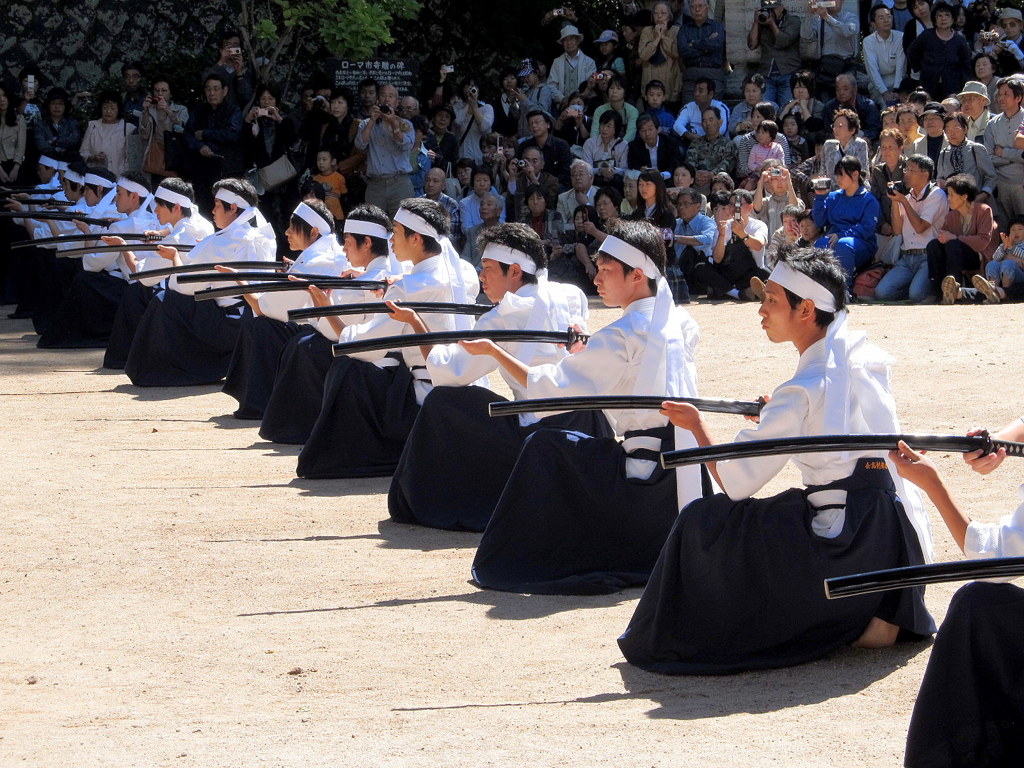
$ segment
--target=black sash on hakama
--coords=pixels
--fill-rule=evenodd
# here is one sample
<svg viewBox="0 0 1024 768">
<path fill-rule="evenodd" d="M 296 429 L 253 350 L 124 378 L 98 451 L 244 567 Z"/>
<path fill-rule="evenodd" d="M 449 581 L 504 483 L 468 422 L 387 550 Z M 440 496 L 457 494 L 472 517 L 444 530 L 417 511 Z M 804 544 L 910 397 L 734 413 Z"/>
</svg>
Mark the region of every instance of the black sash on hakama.
<svg viewBox="0 0 1024 768">
<path fill-rule="evenodd" d="M 196 301 L 190 296 L 166 289 L 150 301 L 136 332 L 125 366 L 125 372 L 136 386 L 187 386 L 216 383 L 223 379 L 233 351 L 242 315 L 250 311 L 242 306 L 221 307 L 214 301 Z"/>
<path fill-rule="evenodd" d="M 106 348 L 115 316 L 127 284 L 123 278 L 105 271 L 92 272 L 80 270 L 71 283 L 70 289 L 48 325 L 43 331 L 37 343 L 38 348 Z"/>
<path fill-rule="evenodd" d="M 127 284 L 113 322 L 103 362 L 103 368 L 118 370 L 124 369 L 135 333 L 155 292 L 154 288 L 146 286 L 138 281 Z"/>
<path fill-rule="evenodd" d="M 645 584 L 678 513 L 675 474 L 658 466 L 646 480 L 626 478 L 625 465 L 627 455 L 619 441 L 561 430 L 539 429 L 526 439 L 519 457 L 485 531 L 473 563 L 473 578 L 482 587 L 516 592 L 540 594 L 605 594 Z M 671 426 L 627 434 L 660 437 L 663 451 L 675 447 Z"/>
<path fill-rule="evenodd" d="M 941 766 L 1016 768 L 1024 764 L 1024 592 L 1014 585 L 977 582 L 963 587 L 954 595 L 933 646 L 909 728 L 904 765 L 908 768 L 937 768 Z"/>
<path fill-rule="evenodd" d="M 299 454 L 297 476 L 304 478 L 341 478 L 390 476 L 394 471 L 419 409 L 415 396 L 413 374 L 403 362 L 383 368 L 344 355 L 334 359 L 324 385 L 324 395 L 321 410 L 308 439 Z"/>
<path fill-rule="evenodd" d="M 272 390 L 264 410 L 259 436 L 265 440 L 285 444 L 302 444 L 306 442 L 320 412 L 323 402 L 324 382 L 333 362 L 332 349 L 334 342 L 314 330 L 306 334 L 293 337 L 287 341 L 280 357 Z"/>
<path fill-rule="evenodd" d="M 919 540 L 896 494 L 883 458 L 862 459 L 850 477 L 827 486 L 789 490 L 768 499 L 747 498 L 734 503 L 725 493 L 694 501 L 682 511 L 664 547 L 650 581 L 624 634 L 617 641 L 628 662 L 650 671 L 667 674 L 726 674 L 743 670 L 784 667 L 809 662 L 859 638 L 873 616 L 880 618 L 919 638 L 934 633 L 934 624 L 923 602 L 924 587 L 827 601 L 822 584 L 825 578 L 923 563 Z M 812 532 L 811 523 L 816 511 L 807 502 L 807 494 L 827 488 L 847 489 L 844 530 L 835 538 L 821 538 Z"/>
<path fill-rule="evenodd" d="M 229 365 L 222 391 L 239 401 L 239 407 L 234 413 L 235 418 L 249 420 L 260 420 L 270 398 L 282 352 L 289 339 L 311 328 L 290 322 L 284 322 L 265 316 L 248 316 L 243 320 Z"/>
<path fill-rule="evenodd" d="M 489 417 L 488 403 L 508 401 L 487 388 L 476 386 L 446 386 L 433 388 L 425 400 L 410 434 L 390 487 L 388 501 L 389 514 L 394 521 L 450 530 L 484 531 L 512 471 L 526 437 L 541 428 L 572 430 L 595 437 L 613 437 L 613 432 L 601 411 L 578 411 L 552 415 L 526 427 L 521 427 L 517 416 Z"/>
</svg>

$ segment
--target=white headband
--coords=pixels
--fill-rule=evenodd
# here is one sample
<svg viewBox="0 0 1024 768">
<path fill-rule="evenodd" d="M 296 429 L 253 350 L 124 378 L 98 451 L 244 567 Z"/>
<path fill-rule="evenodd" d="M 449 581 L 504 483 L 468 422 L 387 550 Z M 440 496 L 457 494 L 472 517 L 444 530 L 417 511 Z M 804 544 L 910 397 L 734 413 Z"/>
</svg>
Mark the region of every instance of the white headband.
<svg viewBox="0 0 1024 768">
<path fill-rule="evenodd" d="M 221 188 L 216 191 L 215 198 L 220 200 L 226 203 L 235 205 L 241 209 L 249 209 L 254 207 L 247 200 L 225 188 Z"/>
<path fill-rule="evenodd" d="M 788 290 L 802 299 L 812 300 L 816 308 L 828 313 L 834 313 L 836 309 L 835 298 L 827 288 L 806 275 L 794 269 L 784 262 L 779 261 L 775 266 L 768 279 Z"/>
<path fill-rule="evenodd" d="M 405 227 L 424 236 L 428 236 L 440 241 L 443 236 L 438 233 L 436 229 L 420 216 L 404 208 L 400 208 L 394 217 L 394 221 L 401 224 Z"/>
<path fill-rule="evenodd" d="M 175 192 L 163 186 L 159 186 L 154 193 L 154 198 L 167 202 L 181 206 L 183 208 L 192 208 L 195 202 L 187 197 L 180 193 Z"/>
<path fill-rule="evenodd" d="M 81 185 L 85 180 L 83 176 L 73 171 L 67 170 L 64 177 L 68 182 Z"/>
<path fill-rule="evenodd" d="M 331 225 L 318 213 L 304 202 L 300 202 L 292 214 L 297 216 L 306 222 L 312 227 L 317 229 L 321 236 L 331 235 L 332 232 Z"/>
<path fill-rule="evenodd" d="M 66 172 L 68 170 L 68 166 L 67 162 L 63 161 L 57 161 L 57 167 L 56 165 L 58 171 Z"/>
<path fill-rule="evenodd" d="M 661 276 L 661 272 L 647 254 L 626 242 L 614 236 L 608 236 L 599 247 L 599 252 L 615 258 L 631 267 L 641 269 L 646 277 L 656 280 Z"/>
<path fill-rule="evenodd" d="M 44 155 L 39 157 L 38 164 L 48 167 L 55 170 L 60 170 L 60 163 L 56 160 Z"/>
<path fill-rule="evenodd" d="M 481 259 L 490 259 L 507 265 L 518 264 L 524 273 L 535 275 L 537 271 L 537 267 L 532 257 L 524 252 L 505 245 L 492 242 L 487 245 L 482 254 Z"/>
<path fill-rule="evenodd" d="M 357 235 L 355 234 L 384 239 L 389 239 L 390 235 L 386 228 L 381 225 L 369 221 L 361 220 L 346 219 L 343 228 L 343 233 Z"/>
<path fill-rule="evenodd" d="M 127 190 L 136 194 L 142 199 L 149 197 L 152 193 L 141 184 L 130 180 L 120 176 L 117 181 L 117 185 Z"/>
<path fill-rule="evenodd" d="M 97 174 L 87 173 L 84 178 L 84 182 L 87 184 L 93 185 L 107 189 L 114 188 L 115 183 L 104 177 Z"/>
</svg>

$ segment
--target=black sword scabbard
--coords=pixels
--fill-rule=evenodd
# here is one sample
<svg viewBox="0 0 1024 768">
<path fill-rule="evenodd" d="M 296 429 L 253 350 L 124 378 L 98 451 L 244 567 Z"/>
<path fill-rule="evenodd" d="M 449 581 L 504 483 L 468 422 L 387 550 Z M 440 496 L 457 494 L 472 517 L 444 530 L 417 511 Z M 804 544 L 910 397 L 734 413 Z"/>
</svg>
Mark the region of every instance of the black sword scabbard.
<svg viewBox="0 0 1024 768">
<path fill-rule="evenodd" d="M 304 291 L 311 287 L 317 287 L 335 289 L 368 290 L 374 290 L 380 287 L 379 283 L 384 281 L 359 281 L 342 278 L 319 279 L 315 281 L 307 280 L 289 280 L 286 275 L 281 275 L 286 279 L 275 279 L 268 282 L 262 282 L 212 288 L 197 291 L 194 295 L 195 300 L 206 300 L 247 294 L 277 292 L 298 291 Z M 220 278 L 208 279 L 201 280 L 192 280 L 188 282 L 217 282 Z M 225 273 L 216 273 L 220 276 Z"/>
<path fill-rule="evenodd" d="M 569 397 L 547 398 L 506 402 L 497 402 L 489 404 L 489 413 L 491 417 L 531 413 L 588 410 L 660 410 L 665 401 L 690 403 L 702 411 L 746 415 L 758 415 L 763 403 L 756 401 L 744 401 L 720 399 L 661 396 L 589 396 L 587 397 Z"/>
<path fill-rule="evenodd" d="M 988 578 L 1012 578 L 1024 575 L 1024 557 L 994 558 L 910 566 L 831 578 L 823 582 L 827 599 L 834 599 L 932 584 Z"/>
<path fill-rule="evenodd" d="M 201 264 L 188 264 L 177 266 L 170 266 L 136 272 L 131 275 L 130 279 L 135 280 L 149 278 L 165 277 L 180 274 L 211 270 L 215 263 L 203 263 Z M 253 270 L 266 270 L 270 271 L 283 269 L 286 265 L 280 261 L 226 261 L 218 263 L 235 268 L 241 268 Z"/>
<path fill-rule="evenodd" d="M 288 310 L 289 318 L 294 321 L 331 316 L 341 316 L 359 314 L 370 314 L 391 313 L 390 308 L 384 302 L 370 302 Z M 492 310 L 495 305 L 473 304 L 464 304 L 440 302 L 401 302 L 399 307 L 422 313 L 443 313 L 473 315 L 482 315 Z"/>
<path fill-rule="evenodd" d="M 95 240 L 102 236 L 91 232 L 90 234 L 72 234 L 46 238 L 21 240 L 12 242 L 11 246 L 12 250 L 41 246 Z M 148 236 L 143 233 L 116 233 L 116 236 L 126 240 L 138 240 L 149 243 L 156 243 L 161 239 L 161 235 Z M 181 248 L 186 246 L 175 245 L 174 247 Z"/>
<path fill-rule="evenodd" d="M 530 330 L 452 331 L 404 335 L 354 341 L 335 344 L 332 349 L 334 357 L 366 352 L 452 343 L 482 339 L 489 339 L 495 343 L 512 342 L 528 342 L 559 343 L 571 346 L 578 341 L 585 342 L 590 337 L 569 329 L 565 331 Z"/>
</svg>

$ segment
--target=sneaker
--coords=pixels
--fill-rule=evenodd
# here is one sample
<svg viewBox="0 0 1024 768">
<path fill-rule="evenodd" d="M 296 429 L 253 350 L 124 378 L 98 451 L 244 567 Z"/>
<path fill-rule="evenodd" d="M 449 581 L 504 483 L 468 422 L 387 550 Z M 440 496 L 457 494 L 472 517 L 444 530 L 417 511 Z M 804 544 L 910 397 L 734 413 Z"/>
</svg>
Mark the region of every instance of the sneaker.
<svg viewBox="0 0 1024 768">
<path fill-rule="evenodd" d="M 961 287 L 953 275 L 947 275 L 943 280 L 941 284 L 942 297 L 941 302 L 944 305 L 954 305 L 960 295 Z"/>
<path fill-rule="evenodd" d="M 972 276 L 972 283 L 976 289 L 980 291 L 985 297 L 987 303 L 994 304 L 998 304 L 1001 300 L 994 284 L 979 274 Z"/>
</svg>

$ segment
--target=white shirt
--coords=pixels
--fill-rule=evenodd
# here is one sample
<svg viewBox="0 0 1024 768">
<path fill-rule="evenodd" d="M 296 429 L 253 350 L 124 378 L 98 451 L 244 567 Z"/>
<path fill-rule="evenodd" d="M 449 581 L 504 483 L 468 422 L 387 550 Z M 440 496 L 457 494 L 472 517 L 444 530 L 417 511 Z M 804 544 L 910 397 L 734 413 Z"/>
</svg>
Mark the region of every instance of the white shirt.
<svg viewBox="0 0 1024 768">
<path fill-rule="evenodd" d="M 701 136 L 705 135 L 702 123 L 703 110 L 695 101 L 691 101 L 682 108 L 673 126 L 673 131 L 680 136 L 689 131 Z M 730 115 L 730 110 L 724 103 L 716 99 L 712 99 L 710 106 L 718 107 L 722 120 L 720 134 L 724 136 L 728 135 Z"/>
<path fill-rule="evenodd" d="M 589 308 L 586 296 L 576 286 L 549 281 L 548 286 L 551 303 L 548 313 L 541 321 L 532 318 L 539 290 L 537 284 L 525 284 L 515 293 L 508 292 L 493 309 L 478 319 L 474 329 L 483 331 L 498 330 L 563 330 L 576 323 L 586 332 Z M 426 361 L 433 383 L 438 386 L 465 386 L 485 377 L 491 372 L 497 370 L 512 391 L 514 400 L 525 399 L 526 389 L 492 357 L 487 355 L 471 355 L 458 344 L 434 345 Z M 529 366 L 559 363 L 567 354 L 564 348 L 555 344 L 510 342 L 500 345 L 513 356 Z M 531 418 L 519 420 L 524 426 L 537 420 L 535 416 L 522 414 Z"/>
<path fill-rule="evenodd" d="M 191 216 L 182 218 L 160 242 L 169 245 L 194 245 L 214 233 L 214 226 L 193 208 Z M 137 272 L 169 266 L 168 262 L 155 252 L 140 252 L 145 255 L 137 254 Z M 154 286 L 167 278 L 161 277 L 152 277 L 140 280 L 144 285 Z"/>
<path fill-rule="evenodd" d="M 882 39 L 876 31 L 863 39 L 863 58 L 868 76 L 875 89 L 880 93 L 894 90 L 904 78 L 906 70 L 906 58 L 902 43 L 903 33 L 893 30 L 887 39 Z"/>
<path fill-rule="evenodd" d="M 967 558 L 986 558 L 1020 556 L 1024 555 L 1024 504 L 1021 504 L 1012 515 L 1002 516 L 997 524 L 989 524 L 972 521 L 967 528 L 964 551 Z M 1024 501 L 1024 484 L 1017 490 Z"/>
<path fill-rule="evenodd" d="M 82 264 L 84 271 L 95 272 L 106 271 L 123 278 L 130 272 L 123 257 L 122 251 L 83 254 Z M 159 223 L 154 214 L 144 207 L 140 207 L 125 218 L 111 224 L 102 234 L 116 235 L 120 233 L 136 233 L 159 228 Z"/>
<path fill-rule="evenodd" d="M 938 232 L 945 220 L 945 216 L 949 209 L 948 200 L 945 192 L 934 185 L 925 188 L 931 192 L 921 200 L 915 198 L 913 192 L 907 195 L 910 205 L 919 217 L 931 224 L 921 235 L 915 231 L 905 211 L 901 211 L 902 217 L 902 236 L 903 240 L 901 248 L 902 251 L 924 249 L 931 240 L 936 239 Z"/>
<path fill-rule="evenodd" d="M 344 250 L 333 235 L 320 237 L 302 252 L 289 268 L 287 272 L 305 273 L 329 276 L 338 276 L 349 267 Z M 288 311 L 292 309 L 310 308 L 313 304 L 308 292 L 304 287 L 291 291 L 268 292 L 256 296 L 260 309 L 265 316 L 283 322 L 289 322 Z"/>
<path fill-rule="evenodd" d="M 339 306 L 360 303 L 373 303 L 382 301 L 373 290 L 334 289 L 329 292 L 329 300 L 332 306 Z M 383 280 L 390 275 L 388 256 L 378 256 L 370 261 L 365 270 L 358 279 L 369 281 Z M 339 334 L 335 331 L 326 317 L 322 317 L 312 321 L 318 332 L 326 338 L 335 341 L 339 341 Z M 375 316 L 367 314 L 341 316 L 343 323 L 347 326 L 356 326 L 371 321 Z"/>
</svg>

